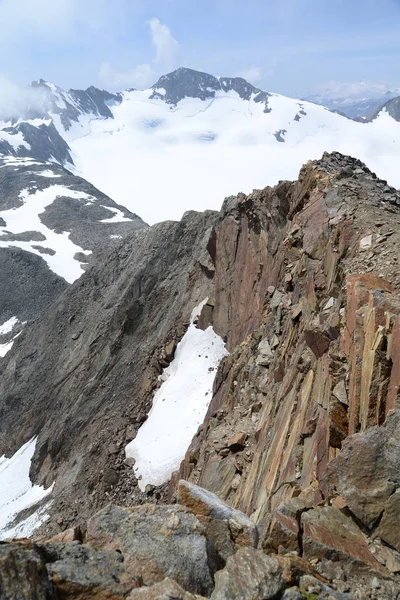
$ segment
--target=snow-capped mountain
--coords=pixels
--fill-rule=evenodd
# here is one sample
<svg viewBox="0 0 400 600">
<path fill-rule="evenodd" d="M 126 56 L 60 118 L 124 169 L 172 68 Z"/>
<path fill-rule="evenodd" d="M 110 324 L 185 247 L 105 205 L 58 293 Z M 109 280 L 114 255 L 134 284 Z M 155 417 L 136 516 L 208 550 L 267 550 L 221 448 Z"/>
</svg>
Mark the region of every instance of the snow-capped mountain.
<svg viewBox="0 0 400 600">
<path fill-rule="evenodd" d="M 185 210 L 219 209 L 222 198 L 240 191 L 249 192 L 254 187 L 272 185 L 283 179 L 294 179 L 303 163 L 321 156 L 324 151 L 337 151 L 359 157 L 392 185 L 400 186 L 400 177 L 397 166 L 400 140 L 400 127 L 388 113 L 382 112 L 372 122 L 358 123 L 315 104 L 260 90 L 241 78 L 218 78 L 186 68 L 181 68 L 160 78 L 156 84 L 147 90 L 128 90 L 116 95 L 91 88 L 85 91 L 64 91 L 52 84 L 41 81 L 33 86 L 38 92 L 34 115 L 52 120 L 49 125 L 42 123 L 39 128 L 48 131 L 54 127 L 68 148 L 65 164 L 73 163 L 75 171 L 116 201 L 150 222 L 180 218 Z M 12 137 L 14 152 L 35 156 L 36 148 L 25 139 L 21 120 L 2 129 L 1 136 Z M 11 125 L 16 131 L 7 131 Z"/>
<path fill-rule="evenodd" d="M 398 122 L 400 122 L 400 96 L 388 101 L 370 116 L 369 120 L 372 121 L 377 118 L 378 118 L 383 114 L 387 114 L 393 119 Z"/>
<path fill-rule="evenodd" d="M 353 119 L 364 119 L 369 117 L 388 101 L 400 95 L 400 88 L 390 88 L 383 84 L 372 84 L 365 81 L 361 81 L 350 84 L 334 82 L 326 89 L 321 93 L 307 96 L 306 100 L 328 108 L 329 110 L 341 112 L 346 116 Z"/>
<path fill-rule="evenodd" d="M 92 253 L 97 247 L 110 248 L 118 244 L 120 240 L 135 229 L 146 226 L 141 219 L 113 201 L 86 181 L 74 175 L 56 163 L 42 162 L 25 157 L 2 156 L 0 162 L 0 356 L 10 348 L 9 343 L 20 331 L 22 322 L 35 317 L 71 283 L 79 277 L 87 267 Z"/>
</svg>

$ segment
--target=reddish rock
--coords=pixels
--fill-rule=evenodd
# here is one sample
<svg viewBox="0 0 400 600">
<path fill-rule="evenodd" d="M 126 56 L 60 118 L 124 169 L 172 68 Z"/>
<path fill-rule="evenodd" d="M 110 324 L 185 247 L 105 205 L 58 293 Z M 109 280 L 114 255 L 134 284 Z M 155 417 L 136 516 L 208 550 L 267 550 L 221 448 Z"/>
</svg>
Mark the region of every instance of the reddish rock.
<svg viewBox="0 0 400 600">
<path fill-rule="evenodd" d="M 303 556 L 309 560 L 316 558 L 321 559 L 325 558 L 333 560 L 346 560 L 350 558 L 377 568 L 380 565 L 369 549 L 367 538 L 350 517 L 345 516 L 341 511 L 333 507 L 326 506 L 312 509 L 302 514 L 301 519 L 303 530 L 302 538 Z"/>
<path fill-rule="evenodd" d="M 304 330 L 304 338 L 307 345 L 312 351 L 317 358 L 319 358 L 328 351 L 331 341 L 328 336 L 324 333 L 320 331 L 316 330 Z"/>
<path fill-rule="evenodd" d="M 245 443 L 247 438 L 247 434 L 242 432 L 240 432 L 235 434 L 235 435 L 228 439 L 227 444 L 228 448 L 233 451 L 237 451 L 241 450 L 245 447 Z"/>
</svg>

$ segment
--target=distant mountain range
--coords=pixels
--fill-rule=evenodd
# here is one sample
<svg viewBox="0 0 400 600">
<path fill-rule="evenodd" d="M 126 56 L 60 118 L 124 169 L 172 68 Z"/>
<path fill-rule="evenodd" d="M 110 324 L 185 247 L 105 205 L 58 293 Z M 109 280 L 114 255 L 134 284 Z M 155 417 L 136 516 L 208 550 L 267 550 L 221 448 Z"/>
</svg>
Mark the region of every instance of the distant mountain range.
<svg viewBox="0 0 400 600">
<path fill-rule="evenodd" d="M 36 160 L 56 162 L 84 178 L 117 202 L 151 223 L 163 220 L 180 218 L 185 210 L 218 209 L 223 198 L 240 190 L 246 191 L 285 179 L 294 179 L 304 161 L 320 157 L 324 151 L 338 151 L 356 156 L 366 162 L 383 178 L 400 187 L 400 180 L 397 167 L 400 141 L 400 128 L 393 120 L 397 119 L 395 112 L 375 111 L 373 121 L 361 124 L 309 101 L 293 99 L 257 88 L 242 78 L 217 77 L 185 68 L 181 68 L 162 77 L 148 90 L 129 90 L 114 94 L 91 87 L 86 90 L 65 91 L 53 84 L 41 80 L 31 85 L 29 105 L 23 115 L 9 115 L 0 127 L 0 151 L 5 155 L 32 158 Z M 340 110 L 341 104 L 336 100 L 333 108 Z"/>
<path fill-rule="evenodd" d="M 0 336 L 0 350 L 16 336 L 22 322 L 33 318 L 69 284 L 83 273 L 93 252 L 115 246 L 135 229 L 147 226 L 138 214 L 149 223 L 178 218 L 187 210 L 219 209 L 225 196 L 297 177 L 301 164 L 334 150 L 361 158 L 392 185 L 400 186 L 398 159 L 400 147 L 400 99 L 391 99 L 361 123 L 311 102 L 292 99 L 257 88 L 242 78 L 217 77 L 185 68 L 181 68 L 162 77 L 148 90 L 129 90 L 114 94 L 94 88 L 65 91 L 51 83 L 41 80 L 31 84 L 25 109 L 16 114 L 3 114 L 0 129 L 0 325 L 13 321 Z M 336 109 L 342 105 L 336 98 Z"/>
<path fill-rule="evenodd" d="M 400 88 L 389 89 L 383 85 L 375 85 L 363 81 L 352 84 L 338 84 L 330 86 L 322 93 L 308 96 L 304 99 L 325 107 L 333 111 L 337 111 L 352 119 L 365 119 L 370 117 L 385 104 L 392 99 L 400 96 Z"/>
</svg>

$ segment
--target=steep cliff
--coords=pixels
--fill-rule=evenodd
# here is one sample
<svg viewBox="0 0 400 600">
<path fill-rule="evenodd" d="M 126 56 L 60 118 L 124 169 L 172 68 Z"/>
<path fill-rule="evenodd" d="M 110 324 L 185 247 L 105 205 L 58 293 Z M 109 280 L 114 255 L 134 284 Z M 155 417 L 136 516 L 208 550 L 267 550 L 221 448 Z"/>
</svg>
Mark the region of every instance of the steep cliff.
<svg viewBox="0 0 400 600">
<path fill-rule="evenodd" d="M 304 166 L 297 182 L 282 182 L 277 186 L 226 199 L 220 213 L 187 213 L 180 223 L 167 222 L 136 232 L 65 291 L 45 315 L 24 330 L 10 353 L 0 364 L 0 453 L 12 453 L 33 436 L 38 436 L 30 474 L 35 482 L 47 487 L 54 483 L 48 530 L 55 532 L 83 522 L 111 500 L 127 505 L 146 501 L 166 502 L 165 486 L 141 493 L 124 449 L 147 418 L 160 375 L 173 359 L 177 342 L 184 336 L 192 309 L 206 298 L 197 326 L 205 331 L 211 324 L 230 352 L 218 367 L 207 415 L 192 441 L 179 470 L 169 482 L 169 501 L 176 501 L 179 478 L 199 485 L 248 515 L 258 526 L 259 546 L 266 553 L 296 552 L 299 557 L 319 564 L 325 582 L 338 579 L 337 589 L 346 592 L 342 578 L 367 577 L 371 569 L 387 579 L 400 571 L 399 506 L 400 470 L 399 413 L 400 355 L 400 276 L 397 270 L 400 242 L 400 195 L 359 161 L 334 152 Z M 331 560 L 347 565 L 343 575 L 332 574 Z M 212 531 L 207 512 L 200 521 Z M 179 416 L 170 436 L 179 435 Z"/>
</svg>

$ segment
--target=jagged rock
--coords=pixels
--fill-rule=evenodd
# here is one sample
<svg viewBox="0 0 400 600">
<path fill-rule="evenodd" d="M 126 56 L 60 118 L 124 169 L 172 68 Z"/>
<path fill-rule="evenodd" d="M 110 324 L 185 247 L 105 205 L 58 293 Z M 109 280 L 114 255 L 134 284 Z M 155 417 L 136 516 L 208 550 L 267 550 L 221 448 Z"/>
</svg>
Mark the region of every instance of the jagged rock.
<svg viewBox="0 0 400 600">
<path fill-rule="evenodd" d="M 192 511 L 205 527 L 207 537 L 213 542 L 218 555 L 224 561 L 236 551 L 238 547 L 247 546 L 256 548 L 258 543 L 258 533 L 256 525 L 245 515 L 239 511 L 232 508 L 223 502 L 214 494 L 186 481 L 180 481 L 178 491 L 180 502 Z"/>
<path fill-rule="evenodd" d="M 282 593 L 286 586 L 283 574 L 283 569 L 279 563 L 275 558 L 267 556 L 262 552 L 258 550 L 250 548 L 241 548 L 236 554 L 228 558 L 226 567 L 215 574 L 215 588 L 210 600 L 272 600 L 278 597 L 278 594 Z"/>
<path fill-rule="evenodd" d="M 301 542 L 300 535 L 301 534 L 300 521 L 302 512 L 310 508 L 310 505 L 301 498 L 293 498 L 279 505 L 272 515 L 269 529 L 265 538 L 262 543 L 263 549 L 269 551 L 279 552 L 281 546 L 287 552 L 293 551 L 301 552 L 300 546 Z"/>
<path fill-rule="evenodd" d="M 209 565 L 204 528 L 189 510 L 181 506 L 163 506 L 147 505 L 131 508 L 122 508 L 111 504 L 102 510 L 89 520 L 87 526 L 87 542 L 96 549 L 115 550 L 122 552 L 125 564 L 129 570 L 142 578 L 143 584 L 148 586 L 161 581 L 166 577 L 171 577 L 186 590 L 199 594 L 210 595 L 213 588 L 212 576 Z"/>
<path fill-rule="evenodd" d="M 55 535 L 48 540 L 46 540 L 50 543 L 55 543 L 70 542 L 77 541 L 82 542 L 83 538 L 82 533 L 79 527 L 73 527 L 59 533 Z"/>
<path fill-rule="evenodd" d="M 306 559 L 325 558 L 336 560 L 344 560 L 353 559 L 358 562 L 367 564 L 378 569 L 379 563 L 369 549 L 368 539 L 351 518 L 336 508 L 328 506 L 314 508 L 301 514 L 302 533 L 302 541 L 303 555 Z"/>
<path fill-rule="evenodd" d="M 19 543 L 15 542 L 10 544 L 0 544 L 0 598 L 3 600 L 57 600 L 55 587 L 49 579 L 44 559 L 39 550 L 34 544 Z"/>
<path fill-rule="evenodd" d="M 183 590 L 176 582 L 169 578 L 165 578 L 162 582 L 149 587 L 144 587 L 132 591 L 127 600 L 202 600 L 202 596 L 192 594 Z"/>
<path fill-rule="evenodd" d="M 385 423 L 380 427 L 373 427 L 363 433 L 352 435 L 343 442 L 341 454 L 329 464 L 326 476 L 330 490 L 341 495 L 357 518 L 368 527 L 372 527 L 377 520 L 381 518 L 380 524 L 378 528 L 379 534 L 383 539 L 390 538 L 386 541 L 400 551 L 399 526 L 392 529 L 391 524 L 399 502 L 398 497 L 395 493 L 400 486 L 400 411 L 396 410 L 388 416 Z"/>
<path fill-rule="evenodd" d="M 246 441 L 247 437 L 247 434 L 242 432 L 238 432 L 230 438 L 229 438 L 227 442 L 227 446 L 230 450 L 235 451 L 243 450 L 245 446 Z"/>
</svg>

